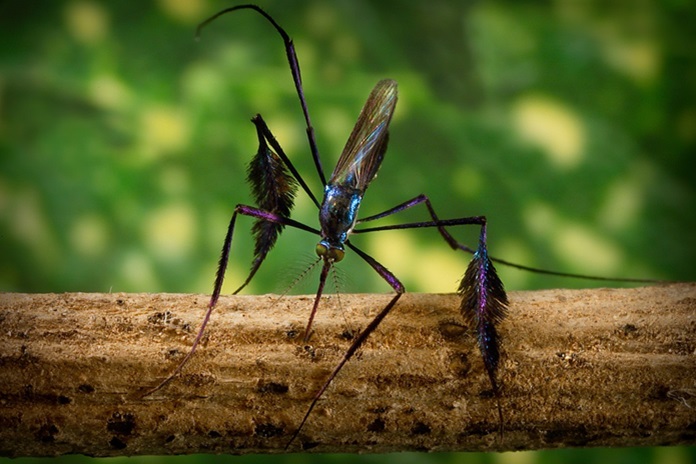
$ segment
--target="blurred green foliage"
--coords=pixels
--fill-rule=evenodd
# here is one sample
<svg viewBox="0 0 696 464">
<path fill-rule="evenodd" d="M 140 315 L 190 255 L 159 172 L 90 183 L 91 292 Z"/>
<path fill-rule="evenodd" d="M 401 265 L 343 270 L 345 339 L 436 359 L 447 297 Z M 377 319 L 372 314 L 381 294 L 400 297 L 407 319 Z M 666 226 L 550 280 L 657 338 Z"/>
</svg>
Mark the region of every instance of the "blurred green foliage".
<svg viewBox="0 0 696 464">
<path fill-rule="evenodd" d="M 696 90 L 695 7 L 687 2 L 641 2 L 615 5 L 598 2 L 519 2 L 269 1 L 261 3 L 294 37 L 302 69 L 305 90 L 326 171 L 330 171 L 373 84 L 387 76 L 400 82 L 400 99 L 392 126 L 389 151 L 379 175 L 367 193 L 360 213 L 370 216 L 423 192 L 429 196 L 441 218 L 488 215 L 491 254 L 524 264 L 569 272 L 682 280 L 695 280 Z M 204 31 L 201 41 L 192 40 L 196 23 L 229 3 L 210 0 L 162 0 L 151 2 L 76 0 L 42 2 L 17 0 L 0 4 L 0 290 L 28 292 L 210 292 L 220 246 L 234 205 L 250 201 L 245 178 L 246 164 L 256 149 L 255 132 L 249 118 L 259 111 L 315 192 L 321 189 L 309 155 L 297 100 L 279 37 L 261 18 L 248 11 L 220 19 Z M 469 257 L 452 252 L 433 230 L 373 233 L 353 239 L 399 276 L 410 291 L 453 292 Z M 316 237 L 288 229 L 247 292 L 282 292 L 312 258 Z M 695 457 L 692 449 L 667 450 L 571 451 L 524 455 L 534 462 L 580 462 L 596 456 L 618 461 L 687 462 Z M 388 285 L 350 253 L 342 265 L 340 292 L 390 291 Z M 225 291 L 233 289 L 243 280 L 251 259 L 250 219 L 240 219 Z M 586 286 L 598 284 L 500 269 L 509 290 Z M 399 456 L 398 460 L 487 462 L 515 460 L 505 455 L 454 455 Z M 300 194 L 295 218 L 316 225 L 316 209 Z M 416 207 L 385 222 L 425 220 L 425 211 Z M 462 228 L 457 237 L 474 244 L 478 231 Z M 295 290 L 312 293 L 317 279 L 310 276 Z M 310 457 L 264 457 L 271 462 L 310 461 Z M 143 462 L 158 462 L 164 458 L 137 458 Z M 363 461 L 390 459 L 372 456 Z"/>
</svg>

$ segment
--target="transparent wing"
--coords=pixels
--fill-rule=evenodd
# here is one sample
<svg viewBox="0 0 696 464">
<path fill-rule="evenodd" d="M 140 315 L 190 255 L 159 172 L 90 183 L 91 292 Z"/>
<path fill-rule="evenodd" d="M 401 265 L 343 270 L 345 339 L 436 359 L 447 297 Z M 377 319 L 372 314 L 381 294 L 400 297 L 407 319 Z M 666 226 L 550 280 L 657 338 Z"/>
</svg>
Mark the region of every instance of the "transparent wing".
<svg viewBox="0 0 696 464">
<path fill-rule="evenodd" d="M 332 174 L 329 183 L 349 186 L 363 192 L 377 173 L 387 147 L 388 135 L 388 128 L 397 100 L 397 84 L 395 80 L 386 79 L 377 83 L 369 96 Z"/>
</svg>

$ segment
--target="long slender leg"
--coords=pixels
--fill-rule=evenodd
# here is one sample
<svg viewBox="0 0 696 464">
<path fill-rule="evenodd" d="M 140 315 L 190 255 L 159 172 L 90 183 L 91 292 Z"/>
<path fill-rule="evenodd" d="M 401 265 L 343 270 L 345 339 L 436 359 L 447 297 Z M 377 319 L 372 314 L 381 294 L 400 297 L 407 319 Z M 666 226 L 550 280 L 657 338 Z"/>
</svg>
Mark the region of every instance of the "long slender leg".
<svg viewBox="0 0 696 464">
<path fill-rule="evenodd" d="M 345 365 L 369 336 L 379 325 L 388 314 L 405 291 L 403 284 L 387 269 L 381 264 L 358 248 L 349 242 L 345 243 L 362 258 L 393 288 L 396 293 L 386 306 L 382 309 L 361 333 L 357 336 L 340 361 L 336 366 L 323 385 L 315 395 L 300 424 L 286 446 L 286 450 L 298 436 L 318 401 L 334 379 Z"/>
<path fill-rule="evenodd" d="M 440 221 L 435 214 L 433 209 L 429 201 L 425 195 L 420 195 L 416 197 L 376 215 L 361 219 L 356 223 L 360 224 L 388 216 L 410 208 L 419 204 L 425 203 L 431 213 L 431 217 L 433 221 L 418 223 L 403 224 L 398 227 L 390 226 L 361 229 L 353 230 L 353 233 L 360 233 L 387 230 L 426 227 L 438 227 L 438 229 L 450 246 L 473 254 L 476 250 L 455 240 L 442 226 L 449 225 L 461 225 L 458 222 L 453 224 L 448 221 Z M 492 256 L 488 256 L 490 260 L 516 269 L 542 274 L 599 281 L 615 281 L 639 283 L 652 283 L 663 282 L 658 279 L 650 279 L 598 276 L 583 274 L 562 272 L 529 266 L 516 263 Z M 465 222 L 461 224 L 467 224 L 470 222 Z"/>
<path fill-rule="evenodd" d="M 486 370 L 496 399 L 501 435 L 503 427 L 503 418 L 499 386 L 497 380 L 497 371 L 499 362 L 500 342 L 496 327 L 504 318 L 508 302 L 504 288 L 488 255 L 487 244 L 487 226 L 485 216 L 440 220 L 437 216 L 427 196 L 420 195 L 381 213 L 364 219 L 361 222 L 370 221 L 394 214 L 424 202 L 433 221 L 410 223 L 356 230 L 354 232 L 370 232 L 384 230 L 426 227 L 436 227 L 450 247 L 473 253 L 473 257 L 461 282 L 458 291 L 462 299 L 460 310 L 463 316 L 474 327 Z M 476 224 L 481 226 L 478 248 L 474 251 L 469 247 L 460 243 L 446 230 L 445 226 L 461 225 Z"/>
<path fill-rule="evenodd" d="M 308 322 L 305 329 L 303 340 L 305 343 L 309 340 L 311 329 L 319 304 L 325 285 L 329 270 L 330 270 L 333 264 L 331 261 L 324 260 L 319 280 L 319 286 L 316 293 L 313 305 Z"/>
<path fill-rule="evenodd" d="M 314 131 L 310 118 L 303 89 L 299 63 L 292 40 L 283 28 L 267 13 L 257 5 L 249 4 L 226 8 L 199 24 L 195 35 L 199 38 L 201 30 L 211 22 L 223 15 L 241 9 L 251 9 L 262 15 L 265 19 L 269 21 L 280 35 L 284 43 L 287 58 L 290 66 L 293 79 L 300 102 L 306 125 L 306 131 L 314 163 L 322 183 L 322 185 L 326 185 L 326 180 L 322 166 L 315 138 Z"/>
<path fill-rule="evenodd" d="M 486 218 L 482 216 L 444 220 L 440 220 L 435 213 L 429 200 L 425 195 L 420 195 L 383 212 L 363 219 L 357 223 L 364 223 L 394 214 L 422 203 L 428 208 L 432 221 L 418 222 L 359 229 L 355 229 L 353 233 L 361 233 L 388 230 L 429 227 L 436 227 L 450 247 L 472 253 L 474 257 L 469 265 L 458 290 L 462 298 L 460 310 L 464 318 L 470 321 L 476 331 L 478 343 L 493 391 L 496 397 L 501 437 L 503 429 L 503 418 L 500 389 L 497 379 L 497 372 L 500 354 L 500 342 L 496 327 L 505 316 L 508 301 L 503 285 L 498 276 L 492 261 L 514 268 L 545 274 L 605 281 L 616 280 L 639 282 L 655 282 L 649 279 L 621 279 L 551 271 L 518 264 L 489 256 L 487 248 L 487 229 Z M 478 246 L 476 250 L 457 241 L 444 227 L 463 224 L 479 224 L 481 228 Z"/>
<path fill-rule="evenodd" d="M 233 237 L 234 229 L 238 214 L 254 217 L 258 219 L 293 227 L 316 234 L 321 234 L 318 230 L 301 223 L 285 217 L 250 206 L 244 205 L 237 205 L 231 219 L 223 245 L 216 275 L 213 292 L 211 296 L 205 316 L 190 350 L 184 358 L 169 376 L 162 381 L 155 387 L 147 391 L 142 397 L 148 396 L 159 390 L 172 380 L 182 369 L 195 352 L 198 345 L 202 338 L 206 326 L 209 320 L 213 310 L 219 298 L 223 283 L 226 269 L 229 259 L 229 254 Z M 252 272 L 235 294 L 246 286 L 253 276 Z"/>
<path fill-rule="evenodd" d="M 223 243 L 223 247 L 217 270 L 213 293 L 209 305 L 211 307 L 216 304 L 220 294 L 229 257 L 229 253 L 236 216 L 238 214 L 254 217 L 264 221 L 271 222 L 288 226 L 307 231 L 320 236 L 320 231 L 297 221 L 247 205 L 237 205 L 229 226 L 227 234 Z M 233 293 L 235 294 L 242 290 L 249 282 L 254 275 L 250 275 L 245 281 L 245 283 Z"/>
<path fill-rule="evenodd" d="M 360 233 L 384 230 L 425 227 L 436 227 L 447 243 L 454 249 L 458 248 L 474 254 L 475 250 L 460 243 L 454 239 L 444 227 L 446 225 L 480 224 L 480 221 L 469 221 L 470 218 L 463 218 L 452 220 L 441 221 L 436 214 L 429 199 L 426 195 L 422 194 L 376 215 L 361 219 L 357 223 L 359 224 L 379 219 L 405 210 L 420 204 L 425 204 L 433 221 L 424 222 L 410 223 L 394 226 L 389 226 L 361 229 L 357 229 L 352 232 L 356 233 Z M 454 223 L 449 221 L 455 221 Z"/>
</svg>

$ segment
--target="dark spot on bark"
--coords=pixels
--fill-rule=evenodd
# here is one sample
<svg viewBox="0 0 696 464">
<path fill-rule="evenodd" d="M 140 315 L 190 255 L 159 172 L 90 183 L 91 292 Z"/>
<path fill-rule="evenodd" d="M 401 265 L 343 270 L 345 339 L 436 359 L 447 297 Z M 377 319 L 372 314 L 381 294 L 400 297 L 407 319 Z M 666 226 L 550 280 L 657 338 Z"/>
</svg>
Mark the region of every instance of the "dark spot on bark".
<svg viewBox="0 0 696 464">
<path fill-rule="evenodd" d="M 286 384 L 279 383 L 275 382 L 265 382 L 259 381 L 257 388 L 257 392 L 264 394 L 268 393 L 273 394 L 284 394 L 288 392 L 289 388 Z"/>
<path fill-rule="evenodd" d="M 658 385 L 649 385 L 642 389 L 642 391 L 646 391 L 646 397 L 652 400 L 664 401 L 669 399 L 670 388 L 665 385 L 656 384 Z"/>
<path fill-rule="evenodd" d="M 22 422 L 22 418 L 21 413 L 19 415 L 9 416 L 0 417 L 0 430 L 19 427 Z"/>
<path fill-rule="evenodd" d="M 168 311 L 166 312 L 157 312 L 147 317 L 147 321 L 152 324 L 161 324 L 166 322 L 171 316 L 171 315 Z"/>
<path fill-rule="evenodd" d="M 24 385 L 21 390 L 21 396 L 26 399 L 31 400 L 34 396 L 33 386 L 29 384 L 30 385 Z"/>
<path fill-rule="evenodd" d="M 452 373 L 457 376 L 463 378 L 467 377 L 471 369 L 471 363 L 468 354 L 464 352 L 453 352 L 449 357 L 449 368 Z"/>
<path fill-rule="evenodd" d="M 631 324 L 625 324 L 622 328 L 623 331 L 625 335 L 629 334 L 630 333 L 636 332 L 638 329 L 635 325 Z"/>
<path fill-rule="evenodd" d="M 378 414 L 382 414 L 388 411 L 390 407 L 386 406 L 378 406 L 380 407 L 373 408 L 370 412 Z"/>
<path fill-rule="evenodd" d="M 448 341 L 455 342 L 461 342 L 463 337 L 468 336 L 468 328 L 465 326 L 456 322 L 450 321 L 441 321 L 438 326 L 438 330 L 444 339 Z"/>
<path fill-rule="evenodd" d="M 165 439 L 165 443 L 169 443 L 173 441 L 174 441 L 175 437 L 175 435 L 170 435 Z"/>
<path fill-rule="evenodd" d="M 212 430 L 208 432 L 208 435 L 209 437 L 214 439 L 221 438 L 222 436 L 219 432 L 215 430 Z"/>
<path fill-rule="evenodd" d="M 376 418 L 372 423 L 368 425 L 367 430 L 370 432 L 375 432 L 377 433 L 382 432 L 385 430 L 386 426 L 385 421 L 380 418 Z"/>
<path fill-rule="evenodd" d="M 265 438 L 270 438 L 282 435 L 283 431 L 283 427 L 278 427 L 272 424 L 266 423 L 268 424 L 259 424 L 256 426 L 254 431 L 256 435 Z"/>
<path fill-rule="evenodd" d="M 422 422 L 418 422 L 412 427 L 411 432 L 411 434 L 416 435 L 425 435 L 430 434 L 431 430 L 430 426 Z"/>
<path fill-rule="evenodd" d="M 92 386 L 88 384 L 83 384 L 79 385 L 77 390 L 81 393 L 90 394 L 94 392 L 95 390 L 96 389 Z"/>
<path fill-rule="evenodd" d="M 136 424 L 134 415 L 130 413 L 126 413 L 122 414 L 119 412 L 115 412 L 112 416 L 107 422 L 107 430 L 118 435 L 127 436 L 131 434 L 135 428 Z"/>
<path fill-rule="evenodd" d="M 339 338 L 343 339 L 344 340 L 350 341 L 354 339 L 358 332 L 357 330 L 347 329 L 340 334 Z"/>
<path fill-rule="evenodd" d="M 293 329 L 286 331 L 286 337 L 289 339 L 294 339 L 297 337 L 298 333 L 298 331 Z"/>
<path fill-rule="evenodd" d="M 64 405 L 72 403 L 72 399 L 64 395 L 58 395 L 51 393 L 36 393 L 32 385 L 24 385 L 20 391 L 19 395 L 21 399 L 35 403 L 41 403 L 55 405 Z"/>
<path fill-rule="evenodd" d="M 315 347 L 311 345 L 304 345 L 302 348 L 302 352 L 303 356 L 308 356 L 312 361 L 316 361 L 318 360 L 317 351 Z"/>
<path fill-rule="evenodd" d="M 472 435 L 479 436 L 484 436 L 488 435 L 497 429 L 493 427 L 486 423 L 478 422 L 479 423 L 474 423 L 467 427 L 464 436 Z"/>
<path fill-rule="evenodd" d="M 629 338 L 634 338 L 638 337 L 638 328 L 635 324 L 628 323 L 621 326 L 614 330 L 614 333 L 620 337 Z"/>
<path fill-rule="evenodd" d="M 545 435 L 546 441 L 552 443 L 563 443 L 571 446 L 582 447 L 586 445 L 595 438 L 589 434 L 585 426 L 569 427 L 565 424 L 558 424 L 557 428 L 548 431 Z"/>
<path fill-rule="evenodd" d="M 124 449 L 127 447 L 126 443 L 121 440 L 117 437 L 113 436 L 109 443 L 109 444 L 113 449 L 120 450 Z"/>
<path fill-rule="evenodd" d="M 313 442 L 302 442 L 302 444 L 301 445 L 303 450 L 309 450 L 319 446 L 319 444 L 321 443 L 312 441 Z"/>
<path fill-rule="evenodd" d="M 53 424 L 43 424 L 35 434 L 36 439 L 43 443 L 50 443 L 54 442 L 56 436 L 59 432 L 58 428 Z"/>
<path fill-rule="evenodd" d="M 125 304 L 125 301 L 122 299 L 118 299 L 117 298 L 116 303 L 121 306 Z"/>
</svg>

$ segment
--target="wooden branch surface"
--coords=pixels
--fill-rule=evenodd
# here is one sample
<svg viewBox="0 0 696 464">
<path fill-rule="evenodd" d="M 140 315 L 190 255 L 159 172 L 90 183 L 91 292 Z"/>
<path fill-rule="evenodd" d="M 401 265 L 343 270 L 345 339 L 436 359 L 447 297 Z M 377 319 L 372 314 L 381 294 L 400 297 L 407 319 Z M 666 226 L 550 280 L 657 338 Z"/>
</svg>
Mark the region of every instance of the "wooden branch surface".
<svg viewBox="0 0 696 464">
<path fill-rule="evenodd" d="M 330 387 L 290 451 L 355 452 L 536 449 L 569 446 L 634 446 L 696 444 L 696 283 L 628 289 L 560 290 L 510 293 L 510 314 L 501 326 L 504 348 L 501 376 L 505 432 L 500 437 L 495 403 L 475 342 L 459 314 L 456 295 L 406 294 Z M 206 307 L 208 296 L 163 294 L 0 294 L 0 455 L 5 456 L 38 456 L 80 453 L 96 456 L 155 454 L 282 452 L 314 395 L 347 348 L 352 337 L 388 302 L 392 295 L 343 295 L 322 300 L 309 345 L 300 342 L 313 297 L 238 296 L 221 298 L 201 347 L 182 373 L 164 389 L 145 399 L 138 394 L 162 380 L 189 349 Z"/>
</svg>

